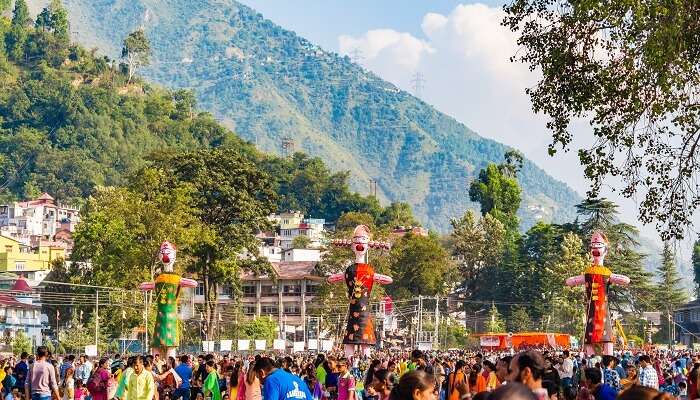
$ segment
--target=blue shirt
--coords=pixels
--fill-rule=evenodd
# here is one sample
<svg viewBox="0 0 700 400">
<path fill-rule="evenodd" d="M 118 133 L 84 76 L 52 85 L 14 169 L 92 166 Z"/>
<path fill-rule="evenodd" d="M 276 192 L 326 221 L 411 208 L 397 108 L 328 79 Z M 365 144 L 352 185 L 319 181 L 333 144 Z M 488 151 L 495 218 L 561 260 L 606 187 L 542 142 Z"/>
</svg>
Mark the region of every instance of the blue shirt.
<svg viewBox="0 0 700 400">
<path fill-rule="evenodd" d="M 617 396 L 617 392 L 613 388 L 606 384 L 601 384 L 593 394 L 596 400 L 615 400 Z"/>
<path fill-rule="evenodd" d="M 190 389 L 190 382 L 193 373 L 192 370 L 187 364 L 181 363 L 173 370 L 179 375 L 182 380 L 182 385 L 178 388 L 185 389 Z"/>
<path fill-rule="evenodd" d="M 299 377 L 287 372 L 282 369 L 278 369 L 265 378 L 263 388 L 263 398 L 266 400 L 290 400 L 294 399 L 303 400 L 312 400 L 312 396 L 307 386 Z"/>
<path fill-rule="evenodd" d="M 26 361 L 21 361 L 16 365 L 15 369 L 16 385 L 20 388 L 24 388 L 29 369 Z"/>
</svg>

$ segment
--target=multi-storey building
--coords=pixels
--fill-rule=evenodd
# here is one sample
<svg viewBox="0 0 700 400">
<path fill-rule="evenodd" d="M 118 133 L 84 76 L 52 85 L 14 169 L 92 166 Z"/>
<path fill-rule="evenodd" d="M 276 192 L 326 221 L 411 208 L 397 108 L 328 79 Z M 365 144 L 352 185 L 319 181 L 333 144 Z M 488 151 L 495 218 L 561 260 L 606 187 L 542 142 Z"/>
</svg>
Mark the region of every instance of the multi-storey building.
<svg viewBox="0 0 700 400">
<path fill-rule="evenodd" d="M 0 294 L 0 330 L 4 338 L 12 338 L 21 330 L 25 332 L 34 346 L 42 345 L 42 330 L 48 328 L 48 316 L 41 314 L 41 304 L 35 303 L 32 289 L 25 279 L 19 278 L 15 282 L 9 292 Z"/>
<path fill-rule="evenodd" d="M 305 218 L 302 212 L 296 211 L 291 211 L 276 215 L 271 217 L 271 220 L 279 224 L 279 234 L 281 247 L 286 250 L 291 248 L 294 238 L 301 236 L 307 236 L 310 240 L 310 247 L 315 248 L 321 247 L 324 236 L 324 231 L 325 219 Z"/>
<path fill-rule="evenodd" d="M 37 247 L 33 249 L 29 246 L 13 238 L 0 236 L 0 272 L 8 272 L 27 279 L 37 282 L 42 281 L 51 269 L 51 264 L 54 260 L 66 258 L 65 246 L 61 243 L 45 241 L 39 241 Z"/>
<path fill-rule="evenodd" d="M 700 317 L 700 300 L 696 299 L 681 306 L 673 312 L 676 329 L 675 330 L 676 335 L 675 340 L 680 344 L 688 345 L 688 347 L 700 345 Z M 665 323 L 665 321 L 660 321 L 660 323 Z"/>
<path fill-rule="evenodd" d="M 66 243 L 68 251 L 72 248 L 72 234 L 80 220 L 79 210 L 75 207 L 58 204 L 48 193 L 44 193 L 37 199 L 0 205 L 0 235 L 12 238 L 28 246 L 37 247 L 40 240 L 59 240 Z"/>
</svg>

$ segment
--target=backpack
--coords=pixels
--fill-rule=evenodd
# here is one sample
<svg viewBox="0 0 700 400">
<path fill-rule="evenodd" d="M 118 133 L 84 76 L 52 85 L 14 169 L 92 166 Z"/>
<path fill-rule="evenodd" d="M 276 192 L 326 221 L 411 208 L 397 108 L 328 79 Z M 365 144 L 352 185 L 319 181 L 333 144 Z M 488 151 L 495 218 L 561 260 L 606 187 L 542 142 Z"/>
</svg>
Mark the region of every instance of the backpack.
<svg viewBox="0 0 700 400">
<path fill-rule="evenodd" d="M 93 373 L 88 382 L 86 386 L 89 392 L 93 395 L 96 393 L 104 390 L 104 385 L 98 370 L 93 372 Z"/>
</svg>

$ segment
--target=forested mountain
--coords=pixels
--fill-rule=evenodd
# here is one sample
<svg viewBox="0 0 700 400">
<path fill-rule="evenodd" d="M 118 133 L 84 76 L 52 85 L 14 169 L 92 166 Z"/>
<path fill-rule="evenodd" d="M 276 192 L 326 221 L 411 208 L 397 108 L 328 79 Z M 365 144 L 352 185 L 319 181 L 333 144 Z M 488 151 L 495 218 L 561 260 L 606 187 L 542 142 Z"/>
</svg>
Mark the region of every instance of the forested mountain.
<svg viewBox="0 0 700 400">
<path fill-rule="evenodd" d="M 351 187 L 362 193 L 368 193 L 371 179 L 377 182 L 376 190 L 380 199 L 409 202 L 420 220 L 429 227 L 447 230 L 449 218 L 460 216 L 469 205 L 467 188 L 474 175 L 489 162 L 501 162 L 508 147 L 478 135 L 454 119 L 351 62 L 349 58 L 325 51 L 297 35 L 274 24 L 255 11 L 233 0 L 100 0 L 63 0 L 69 11 L 72 37 L 114 59 L 119 58 L 122 39 L 139 26 L 144 28 L 153 48 L 152 64 L 142 72 L 150 80 L 170 87 L 192 89 L 201 108 L 210 112 L 239 135 L 267 152 L 282 153 L 284 142 L 293 143 L 295 150 L 321 157 L 333 171 L 351 171 Z M 574 205 L 580 197 L 563 183 L 557 181 L 526 159 L 519 178 L 524 191 L 522 214 L 523 226 L 530 226 L 538 218 L 568 221 L 574 218 Z M 34 0 L 30 3 L 37 11 L 46 1 Z"/>
</svg>

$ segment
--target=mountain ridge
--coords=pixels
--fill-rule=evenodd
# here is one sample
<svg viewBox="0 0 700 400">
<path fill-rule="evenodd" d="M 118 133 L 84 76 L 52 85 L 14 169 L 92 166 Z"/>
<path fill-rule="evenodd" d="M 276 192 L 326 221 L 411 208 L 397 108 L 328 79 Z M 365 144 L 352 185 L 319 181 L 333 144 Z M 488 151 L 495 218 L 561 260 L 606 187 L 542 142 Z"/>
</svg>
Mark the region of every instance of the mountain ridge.
<svg viewBox="0 0 700 400">
<path fill-rule="evenodd" d="M 174 88 L 191 88 L 197 95 L 199 104 L 242 137 L 254 143 L 262 150 L 279 154 L 283 152 L 281 143 L 293 141 L 296 149 L 322 158 L 334 170 L 351 170 L 354 190 L 365 192 L 371 187 L 370 179 L 377 182 L 377 194 L 382 201 L 408 201 L 426 226 L 446 232 L 450 218 L 460 216 L 467 207 L 474 207 L 465 193 L 469 182 L 488 162 L 499 162 L 509 147 L 478 135 L 456 120 L 351 62 L 348 58 L 329 52 L 265 19 L 251 8 L 232 0 L 208 0 L 193 2 L 182 0 L 142 0 L 130 2 L 119 0 L 65 0 L 71 19 L 72 33 L 79 42 L 98 49 L 115 59 L 119 53 L 119 42 L 133 29 L 144 26 L 154 48 L 153 64 L 142 72 L 149 80 Z M 521 217 L 526 228 L 540 218 L 563 222 L 575 219 L 574 205 L 581 197 L 563 183 L 552 178 L 527 159 L 519 176 L 524 193 Z M 33 1 L 35 10 L 43 2 Z"/>
</svg>

